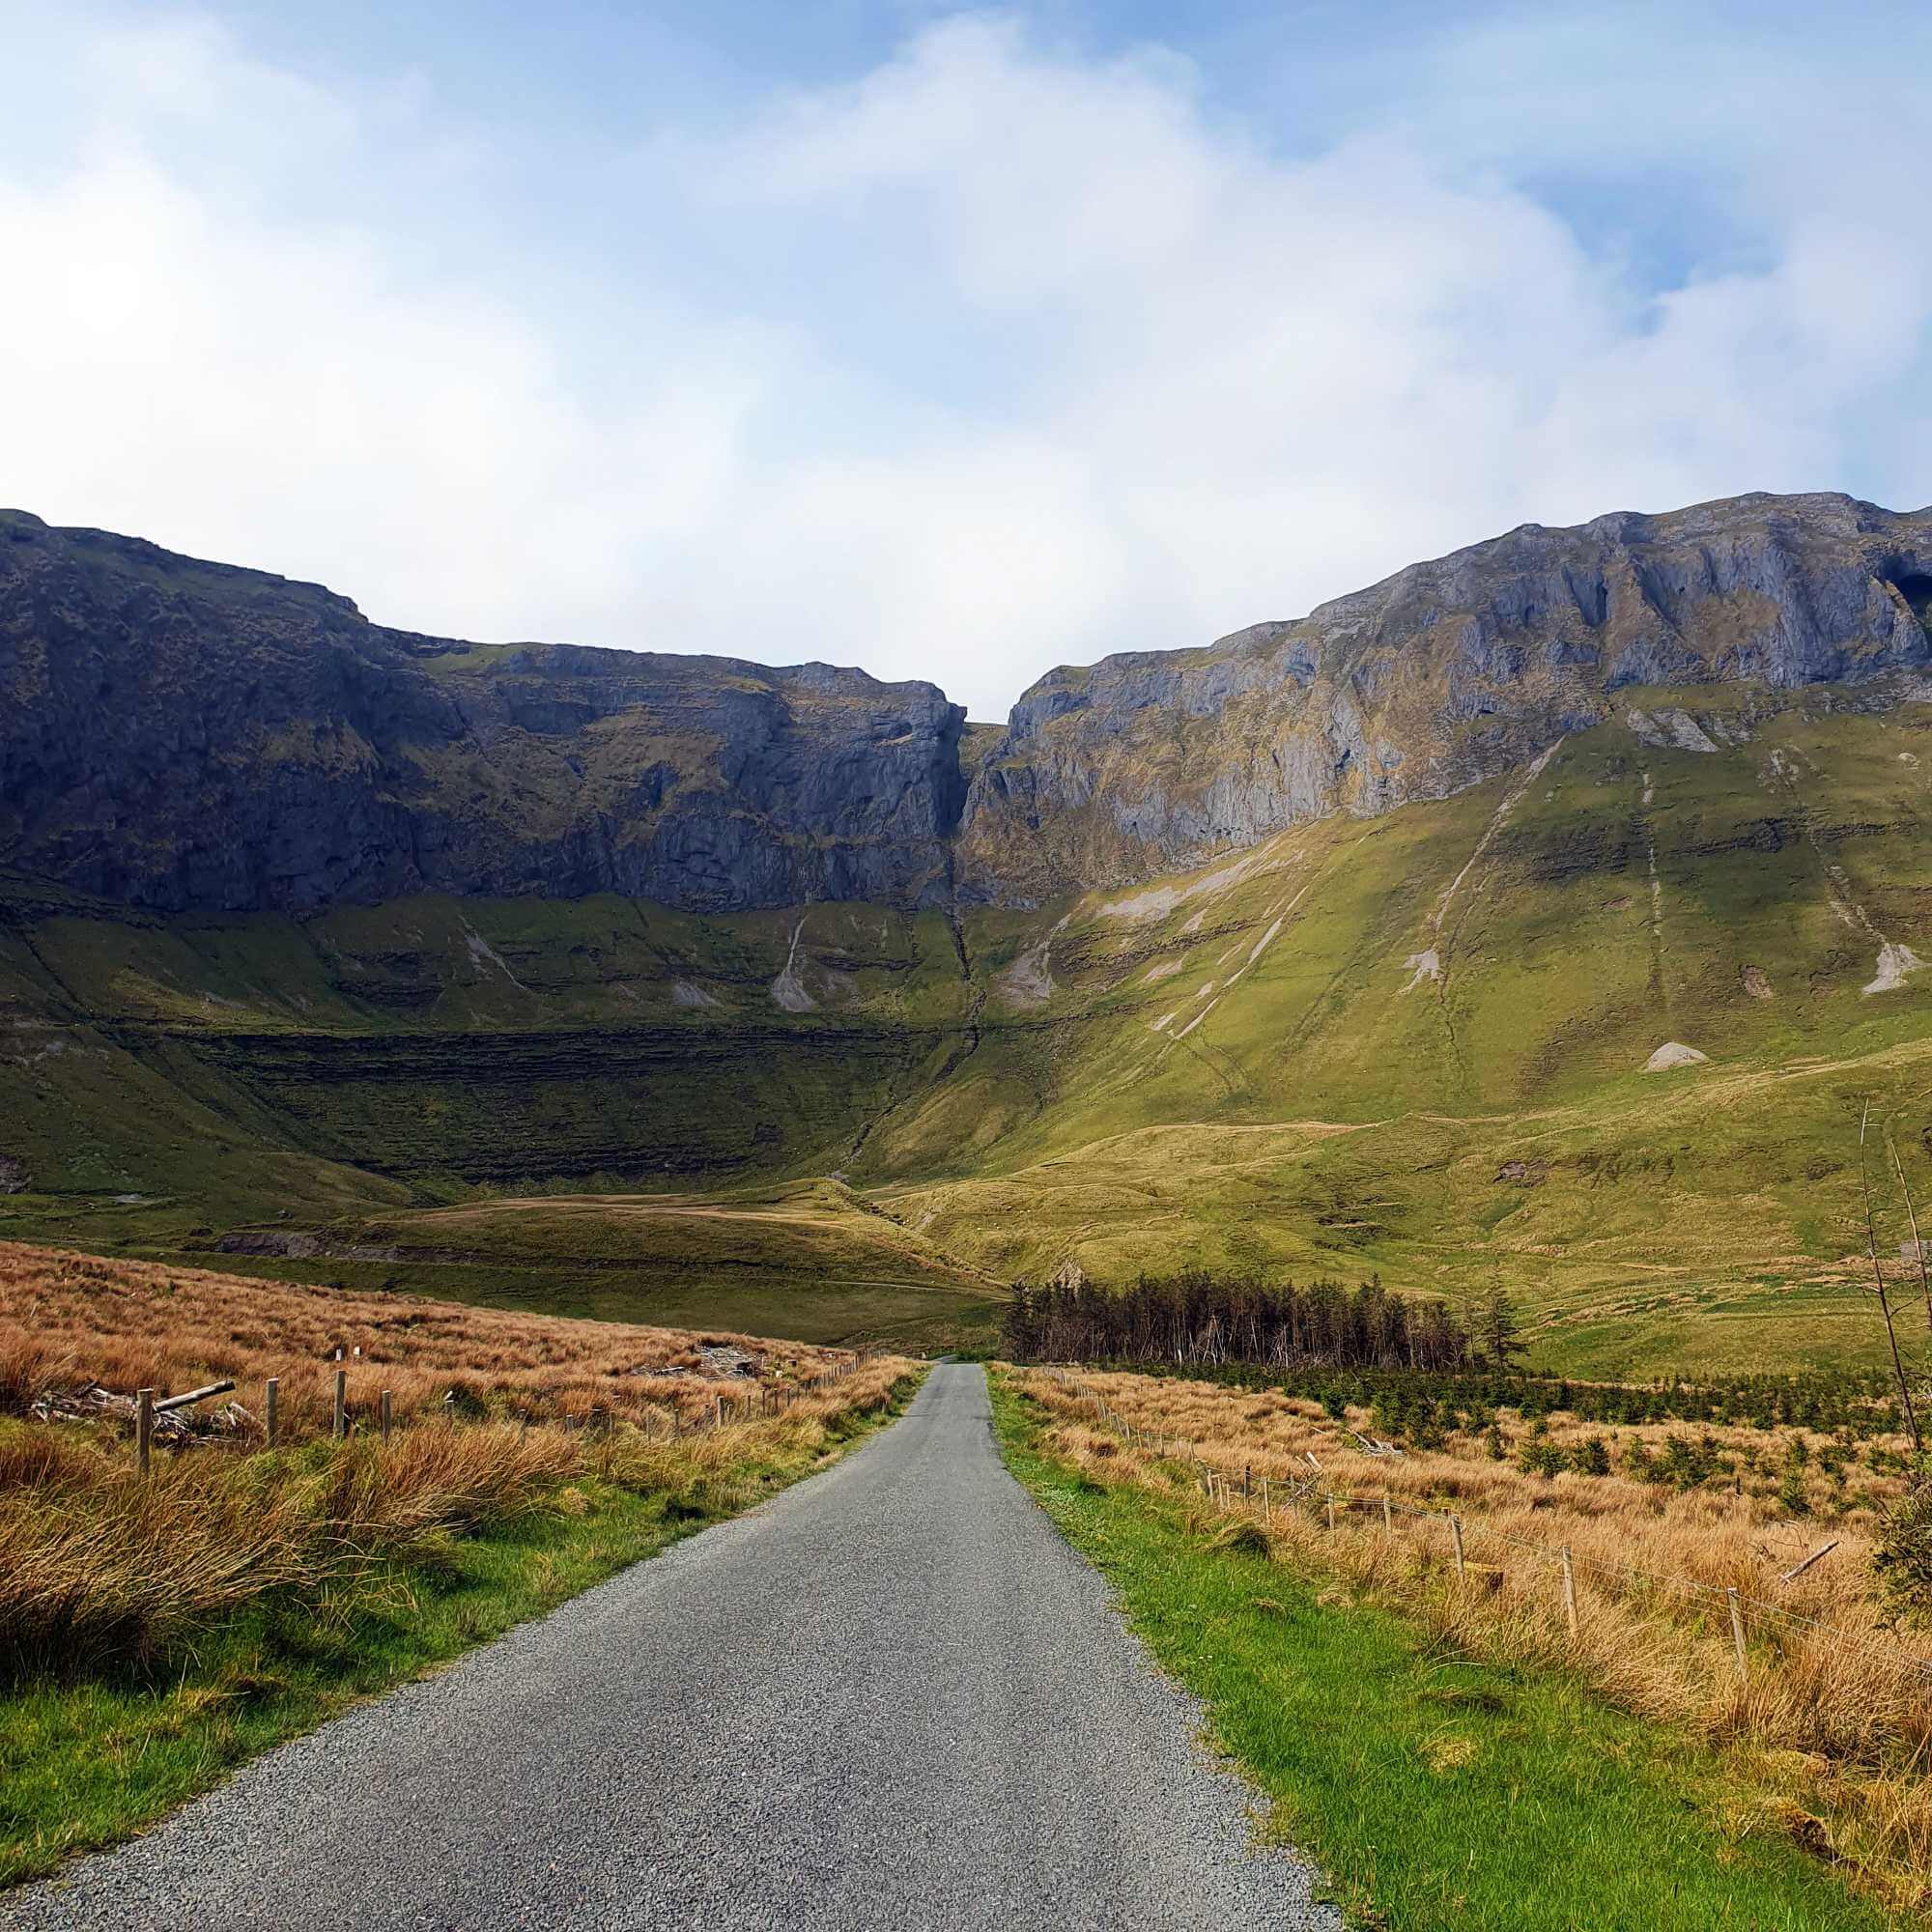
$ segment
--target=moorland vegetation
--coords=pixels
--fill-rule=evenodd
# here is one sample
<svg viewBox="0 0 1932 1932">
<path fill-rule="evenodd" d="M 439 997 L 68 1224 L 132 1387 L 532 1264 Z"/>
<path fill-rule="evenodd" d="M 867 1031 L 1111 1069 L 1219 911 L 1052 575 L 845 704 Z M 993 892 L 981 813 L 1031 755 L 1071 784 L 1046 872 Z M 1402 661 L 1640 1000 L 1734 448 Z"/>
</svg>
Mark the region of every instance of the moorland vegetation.
<svg viewBox="0 0 1932 1932">
<path fill-rule="evenodd" d="M 1932 1791 L 1922 1772 L 1932 1752 L 1932 1599 L 1925 1594 L 1924 1490 L 1882 1389 L 1851 1378 L 1832 1401 L 1793 1390 L 1790 1406 L 1818 1421 L 1767 1420 L 1763 1387 L 1705 1388 L 1680 1406 L 1704 1411 L 1692 1426 L 1664 1417 L 1608 1422 L 1635 1407 L 1552 1406 L 1555 1383 L 1495 1382 L 1492 1394 L 1522 1397 L 1521 1407 L 1474 1395 L 1397 1398 L 1392 1378 L 1359 1406 L 1332 1383 L 1320 1400 L 1243 1369 L 1239 1379 L 1046 1368 L 1016 1371 L 1016 1385 L 1043 1418 L 1050 1453 L 1094 1484 L 1131 1486 L 1185 1504 L 1205 1536 L 1236 1540 L 1321 1587 L 1391 1610 L 1462 1657 L 1573 1677 L 1618 1708 L 1721 1753 L 1723 1771 L 1708 1796 L 1734 1834 L 1780 1833 L 1847 1871 L 1886 1900 L 1917 1909 L 1932 1899 Z"/>
<path fill-rule="evenodd" d="M 124 1835 L 269 1745 L 482 1639 L 819 1465 L 905 1399 L 917 1370 L 912 1362 L 753 1339 L 534 1317 L 10 1247 L 0 1249 L 0 1884 L 46 1870 L 74 1850 Z M 139 1465 L 137 1390 L 167 1396 L 232 1381 L 236 1387 L 157 1418 L 147 1471 Z M 264 1393 L 277 1381 L 276 1440 L 269 1442 Z M 339 1435 L 334 1415 L 337 1374 L 350 1395 Z"/>
</svg>

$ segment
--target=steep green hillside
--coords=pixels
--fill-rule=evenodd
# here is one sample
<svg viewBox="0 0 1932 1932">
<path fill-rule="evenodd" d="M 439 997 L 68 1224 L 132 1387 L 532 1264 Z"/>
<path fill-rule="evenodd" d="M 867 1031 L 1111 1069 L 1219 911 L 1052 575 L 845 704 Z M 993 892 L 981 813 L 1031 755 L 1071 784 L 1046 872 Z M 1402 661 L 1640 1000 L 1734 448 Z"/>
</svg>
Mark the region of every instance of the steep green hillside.
<svg viewBox="0 0 1932 1932">
<path fill-rule="evenodd" d="M 1861 1108 L 1872 1101 L 1883 1240 L 1907 1234 L 1884 1135 L 1932 1206 L 1932 709 L 1912 705 L 1885 719 L 1792 713 L 1747 727 L 1704 708 L 1701 751 L 1642 739 L 1692 739 L 1666 695 L 1632 694 L 1638 719 L 1577 735 L 1515 780 L 1368 822 L 1329 818 L 1193 877 L 1081 903 L 1064 923 L 1043 918 L 993 998 L 1037 1030 L 998 1034 L 947 1088 L 880 1130 L 881 1151 L 910 1168 L 952 1166 L 946 1180 L 885 1189 L 884 1203 L 910 1225 L 999 1268 L 1040 1271 L 1070 1256 L 1100 1279 L 1189 1261 L 1356 1273 L 1462 1294 L 1500 1278 L 1548 1317 L 1540 1352 L 1577 1367 L 1608 1369 L 1870 1355 L 1878 1339 L 1846 1258 L 1861 1241 L 1857 1137 Z M 960 1122 L 1008 1123 L 986 1156 L 948 1164 L 944 1146 Z M 1706 1059 L 1645 1070 L 1672 1043 Z"/>
<path fill-rule="evenodd" d="M 860 1151 L 871 1122 L 943 1069 L 968 999 L 953 934 L 944 917 L 821 906 L 805 916 L 812 943 L 794 945 L 799 914 L 753 914 L 719 923 L 615 898 L 576 901 L 415 899 L 296 920 L 268 915 L 227 923 L 142 916 L 14 881 L 0 926 L 0 1156 L 19 1192 L 0 1195 L 0 1226 L 31 1238 L 115 1244 L 286 1274 L 510 1303 L 834 1339 L 972 1340 L 983 1335 L 1005 1287 L 868 1210 L 838 1182 L 775 1191 L 774 1178 L 826 1173 Z M 753 1178 L 730 1200 L 708 1194 L 661 1216 L 626 1194 Z M 547 1196 L 609 1189 L 610 1208 Z M 447 1223 L 419 1210 L 462 1202 Z"/>
<path fill-rule="evenodd" d="M 1197 1259 L 1463 1293 L 1501 1279 L 1540 1312 L 1539 1354 L 1597 1371 L 1869 1356 L 1876 1338 L 1858 1289 L 1860 1110 L 1871 1101 L 1883 1242 L 1906 1235 L 1885 1136 L 1932 1210 L 1932 704 L 1862 715 L 1833 686 L 1778 698 L 1742 689 L 1620 693 L 1618 714 L 1489 785 L 1367 819 L 1332 814 L 1186 875 L 1040 907 L 916 911 L 843 904 L 702 918 L 626 899 L 425 898 L 222 922 L 138 914 L 16 879 L 0 905 L 0 1153 L 22 1191 L 0 1198 L 0 1234 L 199 1254 L 265 1235 L 317 1237 L 242 1264 L 478 1295 L 809 1334 L 983 1332 L 1004 1281 L 1074 1260 L 1103 1279 Z M 1669 1044 L 1705 1057 L 1646 1071 Z"/>
</svg>

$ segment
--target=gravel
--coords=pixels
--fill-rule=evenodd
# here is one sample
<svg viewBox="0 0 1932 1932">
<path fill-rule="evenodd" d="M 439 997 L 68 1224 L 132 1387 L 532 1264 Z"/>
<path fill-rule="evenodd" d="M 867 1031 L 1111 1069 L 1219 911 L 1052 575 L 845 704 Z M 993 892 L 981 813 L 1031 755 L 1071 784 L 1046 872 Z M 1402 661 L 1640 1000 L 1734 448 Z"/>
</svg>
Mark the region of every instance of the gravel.
<svg viewBox="0 0 1932 1932">
<path fill-rule="evenodd" d="M 1200 1708 L 1152 1667 L 1113 1608 L 1105 1583 L 1065 1542 L 998 1461 L 981 1370 L 942 1364 L 900 1422 L 829 1470 L 577 1598 L 550 1616 L 264 1757 L 134 1843 L 0 1900 L 0 1923 L 34 1928 L 257 1926 L 469 1928 L 1339 1927 L 1331 1908 L 1310 1903 L 1310 1871 L 1286 1849 L 1255 1847 L 1251 1791 L 1199 1747 Z"/>
</svg>

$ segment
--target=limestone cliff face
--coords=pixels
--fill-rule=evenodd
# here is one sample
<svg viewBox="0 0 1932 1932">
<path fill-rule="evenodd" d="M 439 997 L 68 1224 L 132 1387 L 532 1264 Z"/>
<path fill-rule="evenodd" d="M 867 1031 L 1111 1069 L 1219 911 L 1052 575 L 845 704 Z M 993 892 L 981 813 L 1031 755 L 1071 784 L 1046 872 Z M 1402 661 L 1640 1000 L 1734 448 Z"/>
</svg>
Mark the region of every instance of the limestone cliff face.
<svg viewBox="0 0 1932 1932">
<path fill-rule="evenodd" d="M 607 890 L 704 910 L 853 897 L 917 901 L 946 896 L 949 851 L 964 792 L 956 750 L 964 714 L 928 684 L 882 685 L 862 672 L 810 665 L 775 670 L 734 660 L 541 645 L 486 648 L 382 629 L 321 587 L 183 558 L 140 542 L 0 512 L 0 865 L 128 902 L 176 910 L 294 909 L 431 890 L 575 896 Z"/>
<path fill-rule="evenodd" d="M 554 645 L 481 646 L 383 629 L 321 587 L 185 558 L 141 542 L 0 512 L 0 867 L 136 904 L 180 911 L 294 910 L 424 892 L 575 896 L 606 891 L 708 911 L 843 898 L 932 905 L 954 895 L 1019 904 L 1182 867 L 1326 811 L 1371 814 L 1478 783 L 1643 697 L 1639 688 L 1849 686 L 1874 704 L 1923 687 L 1932 606 L 1932 511 L 1900 516 L 1841 497 L 1747 497 L 1655 517 L 1620 514 L 1562 531 L 1531 526 L 1397 576 L 1294 621 L 1262 624 L 1203 649 L 1124 655 L 1041 679 L 990 742 L 930 684 L 882 684 L 858 670 Z"/>
<path fill-rule="evenodd" d="M 1375 814 L 1408 800 L 1441 797 L 1522 762 L 1561 734 L 1605 721 L 1627 687 L 1735 684 L 1770 691 L 1825 682 L 1868 686 L 1932 662 L 1932 511 L 1900 516 L 1841 497 L 1752 495 L 1655 517 L 1619 513 L 1569 530 L 1527 526 L 1320 608 L 1299 621 L 1260 624 L 1201 650 L 1118 655 L 1089 668 L 1055 670 L 1024 696 L 972 781 L 956 863 L 962 890 L 979 898 L 1035 900 L 1076 886 L 1113 886 L 1190 865 L 1328 810 Z"/>
</svg>

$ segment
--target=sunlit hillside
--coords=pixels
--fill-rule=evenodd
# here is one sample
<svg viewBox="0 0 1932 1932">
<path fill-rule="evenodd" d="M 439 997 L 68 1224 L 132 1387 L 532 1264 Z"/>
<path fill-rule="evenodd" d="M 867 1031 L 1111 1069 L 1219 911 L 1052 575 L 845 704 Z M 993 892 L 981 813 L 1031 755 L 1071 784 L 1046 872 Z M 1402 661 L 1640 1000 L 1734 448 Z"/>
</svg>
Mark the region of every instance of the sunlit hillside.
<svg viewBox="0 0 1932 1932">
<path fill-rule="evenodd" d="M 1824 686 L 1775 700 L 1758 691 L 1627 692 L 1621 714 L 1487 786 L 1368 820 L 1333 814 L 1188 874 L 1066 903 L 912 914 L 847 904 L 707 918 L 620 899 L 423 899 L 219 923 L 134 914 L 15 881 L 0 935 L 0 1098 L 14 1194 L 0 1200 L 0 1233 L 240 1258 L 235 1265 L 373 1286 L 435 1276 L 436 1293 L 835 1338 L 872 1332 L 936 1340 L 986 1331 L 1004 1282 L 1075 1262 L 1101 1280 L 1196 1262 L 1464 1293 L 1502 1281 L 1535 1312 L 1538 1353 L 1593 1372 L 1870 1354 L 1858 1122 L 1868 1101 L 1879 1246 L 1893 1258 L 1909 1234 L 1899 1175 L 1932 1207 L 1931 706 L 1863 715 Z"/>
</svg>

